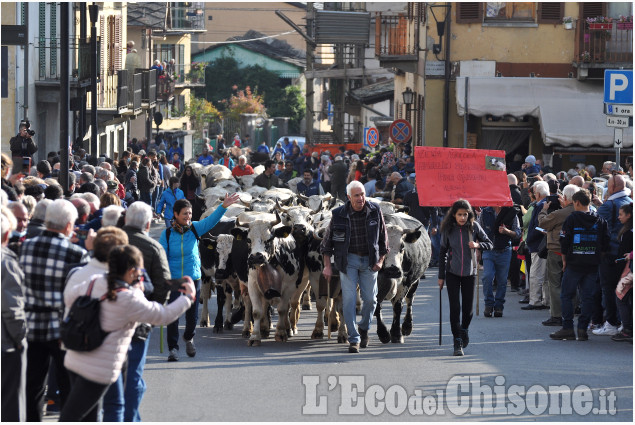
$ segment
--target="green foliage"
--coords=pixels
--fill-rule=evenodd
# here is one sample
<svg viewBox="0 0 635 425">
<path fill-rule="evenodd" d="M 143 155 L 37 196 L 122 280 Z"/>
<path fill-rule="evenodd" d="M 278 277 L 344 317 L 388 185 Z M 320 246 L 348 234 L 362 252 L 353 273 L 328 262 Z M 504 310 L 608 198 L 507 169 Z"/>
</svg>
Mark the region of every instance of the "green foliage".
<svg viewBox="0 0 635 425">
<path fill-rule="evenodd" d="M 268 112 L 270 116 L 281 117 L 289 117 L 289 131 L 292 133 L 300 133 L 300 122 L 305 117 L 306 109 L 306 105 L 305 98 L 300 88 L 296 86 L 288 86 L 283 89 L 282 96 L 276 101 L 268 107 Z"/>
<path fill-rule="evenodd" d="M 201 138 L 205 127 L 207 123 L 220 117 L 221 115 L 219 111 L 215 108 L 213 104 L 205 99 L 199 98 L 192 96 L 190 99 L 190 103 L 187 109 L 186 113 L 189 117 L 192 128 L 195 132 L 195 137 Z"/>
</svg>

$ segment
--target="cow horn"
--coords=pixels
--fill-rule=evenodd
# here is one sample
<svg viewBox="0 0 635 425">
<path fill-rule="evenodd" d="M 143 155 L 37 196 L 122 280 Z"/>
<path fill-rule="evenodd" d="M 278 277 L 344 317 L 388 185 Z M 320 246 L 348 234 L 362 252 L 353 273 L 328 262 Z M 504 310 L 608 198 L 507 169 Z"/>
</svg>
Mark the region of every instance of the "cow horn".
<svg viewBox="0 0 635 425">
<path fill-rule="evenodd" d="M 277 224 L 281 223 L 281 219 L 279 214 L 277 210 L 275 214 L 276 216 L 276 220 L 273 224 L 272 222 L 272 227 L 277 225 Z"/>
<path fill-rule="evenodd" d="M 313 236 L 314 239 L 321 242 L 324 239 L 318 235 L 318 232 L 312 232 Z"/>
<path fill-rule="evenodd" d="M 240 223 L 240 221 L 239 216 L 236 217 L 235 226 L 238 227 L 244 227 L 244 225 Z"/>
<path fill-rule="evenodd" d="M 307 202 L 309 198 L 306 196 L 300 193 L 298 193 L 297 196 L 301 201 L 306 202 Z"/>
<path fill-rule="evenodd" d="M 281 206 L 278 199 L 276 198 L 275 203 L 276 205 L 276 209 L 281 211 L 285 213 L 288 213 L 288 209 L 290 208 L 285 208 Z"/>
</svg>

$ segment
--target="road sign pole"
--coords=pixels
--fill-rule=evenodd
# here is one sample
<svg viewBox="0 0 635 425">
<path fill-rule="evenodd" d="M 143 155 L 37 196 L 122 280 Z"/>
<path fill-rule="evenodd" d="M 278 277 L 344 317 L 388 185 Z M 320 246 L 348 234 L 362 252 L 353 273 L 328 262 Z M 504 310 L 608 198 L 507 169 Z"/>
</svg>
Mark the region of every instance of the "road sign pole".
<svg viewBox="0 0 635 425">
<path fill-rule="evenodd" d="M 621 128 L 614 128 L 614 147 L 616 150 L 616 165 L 619 171 L 620 161 L 620 154 L 621 148 L 623 144 L 623 129 Z"/>
</svg>

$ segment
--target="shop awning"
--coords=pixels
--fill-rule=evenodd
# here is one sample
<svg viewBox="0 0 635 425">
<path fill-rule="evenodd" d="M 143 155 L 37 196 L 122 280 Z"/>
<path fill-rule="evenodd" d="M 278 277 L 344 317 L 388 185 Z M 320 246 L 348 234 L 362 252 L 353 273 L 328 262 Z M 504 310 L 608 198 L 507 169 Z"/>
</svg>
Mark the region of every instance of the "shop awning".
<svg viewBox="0 0 635 425">
<path fill-rule="evenodd" d="M 581 82 L 574 79 L 479 77 L 470 77 L 468 85 L 467 113 L 477 116 L 493 115 L 498 116 L 511 115 L 517 117 L 528 115 L 538 118 L 545 145 L 572 146 L 613 148 L 614 128 L 606 126 L 606 117 L 603 112 L 603 84 L 596 82 Z M 457 115 L 463 116 L 465 112 L 465 77 L 457 77 L 456 82 Z M 625 128 L 624 133 L 624 148 L 633 148 L 633 128 Z"/>
</svg>

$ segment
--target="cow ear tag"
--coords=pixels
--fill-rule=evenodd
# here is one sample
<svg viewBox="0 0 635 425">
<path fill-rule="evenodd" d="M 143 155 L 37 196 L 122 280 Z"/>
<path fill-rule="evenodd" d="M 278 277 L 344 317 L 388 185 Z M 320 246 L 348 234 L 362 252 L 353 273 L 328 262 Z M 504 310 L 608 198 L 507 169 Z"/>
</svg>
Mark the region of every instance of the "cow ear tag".
<svg viewBox="0 0 635 425">
<path fill-rule="evenodd" d="M 289 236 L 289 233 L 285 232 L 283 236 L 283 238 L 285 238 Z"/>
<path fill-rule="evenodd" d="M 241 235 L 237 235 L 239 236 L 236 236 L 236 240 L 242 240 L 242 236 Z"/>
</svg>

